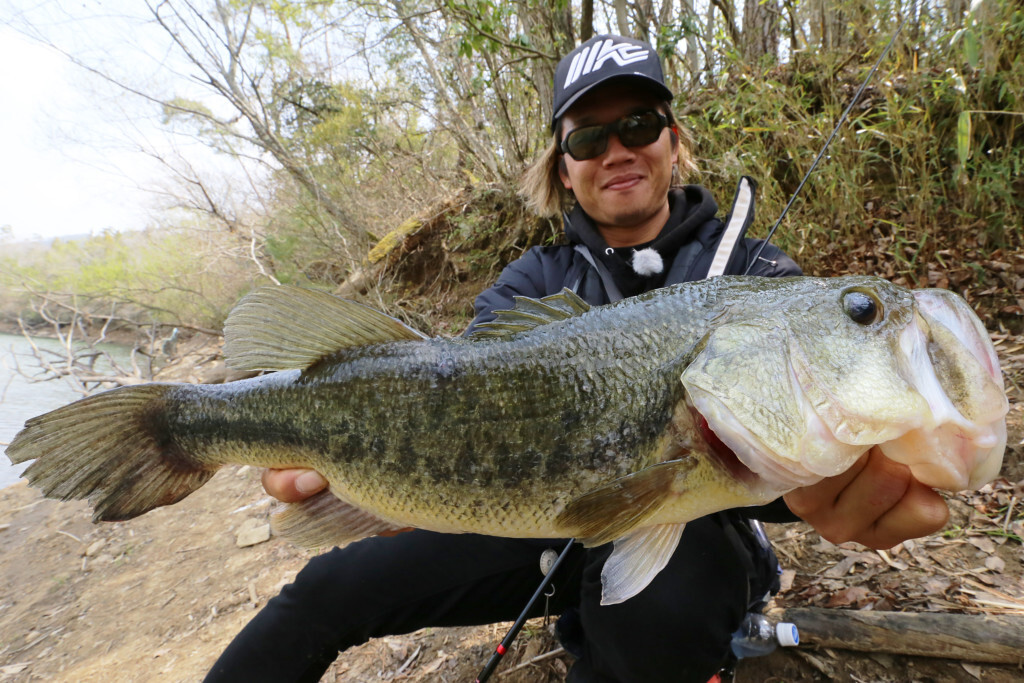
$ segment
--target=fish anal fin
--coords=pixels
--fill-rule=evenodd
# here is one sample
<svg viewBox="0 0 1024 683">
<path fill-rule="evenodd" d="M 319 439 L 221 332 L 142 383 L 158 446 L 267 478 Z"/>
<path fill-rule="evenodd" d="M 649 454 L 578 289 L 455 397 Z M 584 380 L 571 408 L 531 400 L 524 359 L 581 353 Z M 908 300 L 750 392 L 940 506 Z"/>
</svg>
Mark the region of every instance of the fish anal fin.
<svg viewBox="0 0 1024 683">
<path fill-rule="evenodd" d="M 294 286 L 264 286 L 247 294 L 229 314 L 224 327 L 225 340 L 224 355 L 228 366 L 240 370 L 276 370 L 305 369 L 324 357 L 343 349 L 377 343 L 404 340 L 424 340 L 426 336 L 396 319 L 357 302 L 339 298 L 326 292 Z"/>
<path fill-rule="evenodd" d="M 573 535 L 588 547 L 601 545 L 623 537 L 655 514 L 668 497 L 673 494 L 674 484 L 678 478 L 686 476 L 695 466 L 695 462 L 691 457 L 660 463 L 614 480 L 571 501 L 555 522 L 569 534 Z"/>
<path fill-rule="evenodd" d="M 553 322 L 577 316 L 590 310 L 591 306 L 569 289 L 565 288 L 561 292 L 538 299 L 520 296 L 514 297 L 515 307 L 510 310 L 496 310 L 496 319 L 479 325 L 469 338 L 473 339 L 490 338 L 501 338 L 525 331 Z"/>
<path fill-rule="evenodd" d="M 356 540 L 390 531 L 397 531 L 404 528 L 385 521 L 336 497 L 328 489 L 299 502 L 287 504 L 284 509 L 272 515 L 271 522 L 274 533 L 283 536 L 300 546 L 310 549 L 345 545 Z"/>
<path fill-rule="evenodd" d="M 644 589 L 667 564 L 678 546 L 685 523 L 656 525 L 638 529 L 615 541 L 613 551 L 601 569 L 602 589 L 601 605 L 618 604 L 636 595 Z"/>
</svg>

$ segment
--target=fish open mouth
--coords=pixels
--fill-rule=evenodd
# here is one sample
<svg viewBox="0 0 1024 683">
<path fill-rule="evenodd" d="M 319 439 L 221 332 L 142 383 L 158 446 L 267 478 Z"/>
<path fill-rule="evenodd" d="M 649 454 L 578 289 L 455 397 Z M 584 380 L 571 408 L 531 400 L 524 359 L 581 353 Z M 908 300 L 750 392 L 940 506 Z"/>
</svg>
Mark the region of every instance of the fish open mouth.
<svg viewBox="0 0 1024 683">
<path fill-rule="evenodd" d="M 998 356 L 986 329 L 963 300 L 944 290 L 914 291 L 920 323 L 907 328 L 901 336 L 900 344 L 909 360 L 906 379 L 928 403 L 932 423 L 913 428 L 893 441 L 881 444 L 882 451 L 889 458 L 908 465 L 918 480 L 932 487 L 949 490 L 974 489 L 996 477 L 1000 469 L 1006 441 L 1005 417 L 1008 408 Z"/>
</svg>

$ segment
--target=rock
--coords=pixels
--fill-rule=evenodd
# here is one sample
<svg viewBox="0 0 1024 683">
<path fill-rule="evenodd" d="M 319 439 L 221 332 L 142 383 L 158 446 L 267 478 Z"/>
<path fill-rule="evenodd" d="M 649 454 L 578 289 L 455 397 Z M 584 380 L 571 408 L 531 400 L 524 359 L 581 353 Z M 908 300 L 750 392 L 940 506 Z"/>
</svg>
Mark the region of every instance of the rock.
<svg viewBox="0 0 1024 683">
<path fill-rule="evenodd" d="M 29 663 L 25 663 L 23 662 L 0 667 L 0 674 L 3 674 L 3 677 L 15 675 L 24 671 L 29 667 Z"/>
<path fill-rule="evenodd" d="M 270 529 L 270 525 L 254 518 L 250 518 L 241 524 L 236 535 L 236 545 L 241 548 L 258 544 L 269 540 L 271 535 Z"/>
<path fill-rule="evenodd" d="M 106 543 L 106 539 L 98 539 L 88 546 L 84 553 L 85 556 L 90 557 L 94 556 Z"/>
</svg>

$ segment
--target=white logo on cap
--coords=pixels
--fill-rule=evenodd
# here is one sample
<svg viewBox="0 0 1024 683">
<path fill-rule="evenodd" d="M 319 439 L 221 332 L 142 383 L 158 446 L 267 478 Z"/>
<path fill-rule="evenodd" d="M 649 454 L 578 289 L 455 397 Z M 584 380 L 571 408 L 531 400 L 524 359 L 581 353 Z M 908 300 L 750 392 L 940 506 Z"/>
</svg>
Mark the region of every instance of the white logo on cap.
<svg viewBox="0 0 1024 683">
<path fill-rule="evenodd" d="M 600 70 L 610 58 L 621 67 L 646 60 L 650 52 L 646 48 L 629 43 L 616 43 L 611 39 L 607 39 L 601 44 L 585 49 L 573 58 L 563 88 L 564 89 L 585 75 Z"/>
</svg>

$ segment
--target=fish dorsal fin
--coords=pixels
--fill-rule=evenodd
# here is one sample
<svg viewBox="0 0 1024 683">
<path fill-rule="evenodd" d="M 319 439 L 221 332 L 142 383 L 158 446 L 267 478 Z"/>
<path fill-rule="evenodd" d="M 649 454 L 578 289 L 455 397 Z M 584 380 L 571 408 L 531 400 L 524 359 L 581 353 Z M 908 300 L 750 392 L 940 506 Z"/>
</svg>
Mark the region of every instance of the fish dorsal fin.
<svg viewBox="0 0 1024 683">
<path fill-rule="evenodd" d="M 228 366 L 240 370 L 274 370 L 305 369 L 317 361 L 344 348 L 401 340 L 424 340 L 426 336 L 394 318 L 359 303 L 339 298 L 325 292 L 288 285 L 261 287 L 246 295 L 230 313 L 225 323 L 225 340 L 224 353 Z"/>
<path fill-rule="evenodd" d="M 685 523 L 656 525 L 638 529 L 615 541 L 613 551 L 603 565 L 601 575 L 602 590 L 601 605 L 618 604 L 634 596 L 644 589 L 667 564 L 679 543 Z"/>
<path fill-rule="evenodd" d="M 272 515 L 271 522 L 274 532 L 307 549 L 341 546 L 359 539 L 391 531 L 397 531 L 401 528 L 341 500 L 327 489 L 300 502 L 288 504 L 285 509 Z"/>
<path fill-rule="evenodd" d="M 674 484 L 693 470 L 695 463 L 694 458 L 685 458 L 660 463 L 614 480 L 571 501 L 556 519 L 556 523 L 569 535 L 574 535 L 585 547 L 593 547 L 619 539 L 641 526 L 659 510 L 661 506 L 672 493 Z"/>
<path fill-rule="evenodd" d="M 587 312 L 592 307 L 568 288 L 564 288 L 561 292 L 538 299 L 520 296 L 514 297 L 515 307 L 511 310 L 500 310 L 494 311 L 497 317 L 491 321 L 478 325 L 476 330 L 468 337 L 472 339 L 504 337 Z"/>
</svg>

